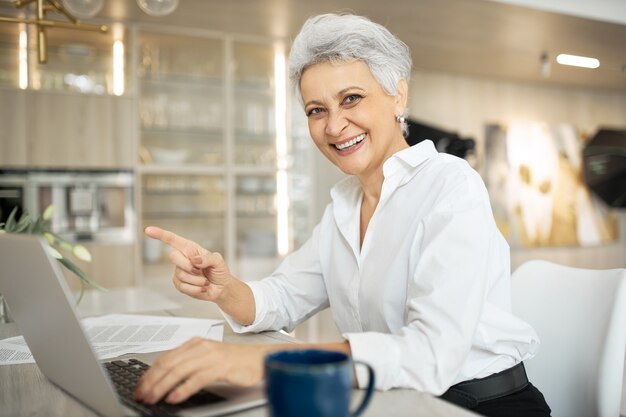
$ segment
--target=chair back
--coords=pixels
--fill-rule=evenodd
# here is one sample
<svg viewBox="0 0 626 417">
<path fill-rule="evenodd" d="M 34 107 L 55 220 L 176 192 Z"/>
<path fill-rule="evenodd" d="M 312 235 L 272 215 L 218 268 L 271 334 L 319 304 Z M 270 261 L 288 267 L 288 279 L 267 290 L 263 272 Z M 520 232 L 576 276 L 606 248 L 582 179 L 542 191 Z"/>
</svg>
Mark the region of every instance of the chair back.
<svg viewBox="0 0 626 417">
<path fill-rule="evenodd" d="M 514 313 L 534 327 L 538 334 L 541 342 L 538 354 L 525 362 L 529 379 L 544 395 L 554 417 L 615 417 L 620 415 L 626 339 L 626 269 L 597 270 L 574 268 L 540 260 L 533 260 L 521 265 L 512 275 L 512 304 Z"/>
</svg>

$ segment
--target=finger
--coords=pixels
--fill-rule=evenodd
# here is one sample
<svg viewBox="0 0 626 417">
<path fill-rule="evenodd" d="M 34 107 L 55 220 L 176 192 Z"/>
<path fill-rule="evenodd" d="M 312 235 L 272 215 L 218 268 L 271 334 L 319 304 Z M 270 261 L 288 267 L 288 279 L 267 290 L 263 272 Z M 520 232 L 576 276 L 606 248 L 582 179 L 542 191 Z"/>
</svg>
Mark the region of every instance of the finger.
<svg viewBox="0 0 626 417">
<path fill-rule="evenodd" d="M 174 286 L 182 293 L 194 297 L 200 297 L 208 292 L 208 286 L 202 286 L 192 285 L 184 283 L 179 282 Z"/>
<path fill-rule="evenodd" d="M 223 267 L 225 263 L 223 258 L 221 254 L 217 252 L 208 252 L 203 254 L 198 254 L 190 258 L 192 265 L 197 268 L 201 269 L 205 269 L 211 267 Z"/>
<path fill-rule="evenodd" d="M 186 358 L 189 353 L 202 339 L 198 338 L 194 338 L 177 348 L 160 356 L 140 379 L 136 387 L 134 395 L 134 399 L 143 401 L 149 403 L 157 402 L 167 391 L 176 385 L 181 379 L 175 372 L 178 365 Z M 178 382 L 172 382 L 178 379 Z"/>
<path fill-rule="evenodd" d="M 170 252 L 169 257 L 170 261 L 177 267 L 191 274 L 198 275 L 202 275 L 202 270 L 192 265 L 190 259 L 181 252 L 176 250 Z"/>
<path fill-rule="evenodd" d="M 187 256 L 190 257 L 198 254 L 198 245 L 194 242 L 177 235 L 170 231 L 153 226 L 149 226 L 144 229 L 144 233 L 149 237 L 159 240 L 168 245 L 180 251 Z"/>
<path fill-rule="evenodd" d="M 206 355 L 206 350 L 203 349 L 201 353 L 205 355 L 200 354 L 191 358 L 190 360 L 180 364 L 179 367 L 180 373 L 186 375 L 184 381 L 173 388 L 165 398 L 166 402 L 175 404 L 186 400 L 194 394 L 201 390 L 205 386 L 216 381 L 218 379 L 215 371 L 215 367 L 207 367 L 207 362 L 210 362 Z"/>
<path fill-rule="evenodd" d="M 209 284 L 209 280 L 203 275 L 197 275 L 191 274 L 179 268 L 178 267 L 175 271 L 174 279 L 180 284 L 188 284 L 192 286 L 204 287 Z"/>
</svg>

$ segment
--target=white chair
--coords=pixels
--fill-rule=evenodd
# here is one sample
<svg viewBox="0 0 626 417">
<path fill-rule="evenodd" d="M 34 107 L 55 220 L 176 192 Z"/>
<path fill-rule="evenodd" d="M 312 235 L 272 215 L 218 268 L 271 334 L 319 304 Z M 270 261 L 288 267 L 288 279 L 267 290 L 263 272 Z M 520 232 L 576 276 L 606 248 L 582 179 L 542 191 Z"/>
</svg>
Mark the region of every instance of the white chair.
<svg viewBox="0 0 626 417">
<path fill-rule="evenodd" d="M 616 417 L 620 415 L 626 339 L 626 269 L 594 270 L 569 267 L 534 259 L 522 265 L 512 275 L 512 300 L 513 312 L 533 326 L 539 335 L 541 345 L 537 356 L 524 362 L 529 379 L 544 395 L 554 417 Z"/>
</svg>

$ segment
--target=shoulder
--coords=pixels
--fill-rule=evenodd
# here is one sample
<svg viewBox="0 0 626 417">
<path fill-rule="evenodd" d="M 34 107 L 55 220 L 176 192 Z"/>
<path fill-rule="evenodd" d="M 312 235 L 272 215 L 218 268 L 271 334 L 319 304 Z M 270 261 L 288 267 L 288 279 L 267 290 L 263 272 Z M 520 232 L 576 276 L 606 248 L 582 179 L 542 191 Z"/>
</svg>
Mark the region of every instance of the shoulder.
<svg viewBox="0 0 626 417">
<path fill-rule="evenodd" d="M 442 210 L 457 210 L 469 206 L 474 206 L 478 204 L 489 204 L 489 197 L 484 182 L 478 173 L 463 159 L 447 154 L 439 153 L 423 163 L 416 171 L 410 182 L 410 186 L 426 190 L 428 196 L 433 205 Z"/>
</svg>

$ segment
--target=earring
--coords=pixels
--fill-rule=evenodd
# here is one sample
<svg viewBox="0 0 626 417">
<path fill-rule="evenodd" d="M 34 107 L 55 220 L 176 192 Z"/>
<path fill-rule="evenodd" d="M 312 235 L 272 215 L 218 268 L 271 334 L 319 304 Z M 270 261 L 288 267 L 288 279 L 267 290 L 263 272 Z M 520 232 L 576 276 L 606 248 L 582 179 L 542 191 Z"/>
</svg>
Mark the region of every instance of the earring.
<svg viewBox="0 0 626 417">
<path fill-rule="evenodd" d="M 400 123 L 404 123 L 405 121 L 405 117 L 401 115 L 396 115 L 395 117 L 397 122 Z"/>
</svg>

